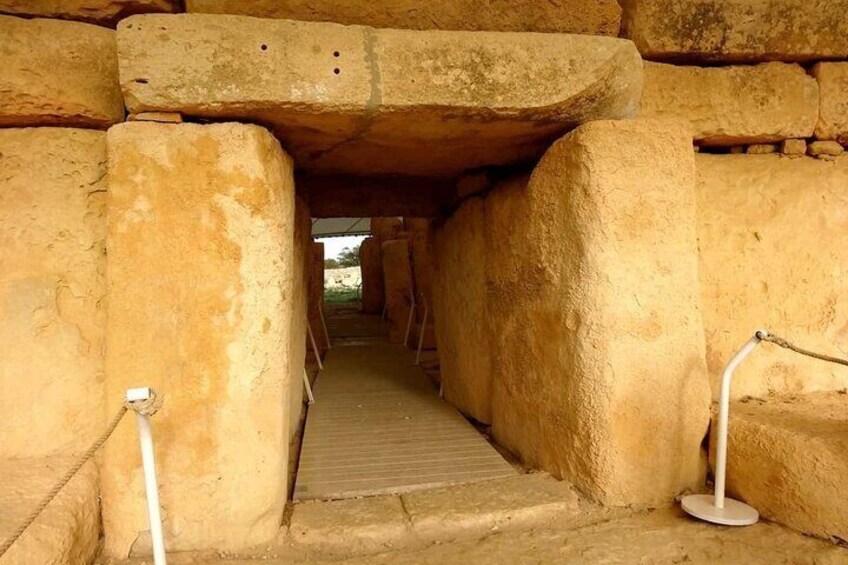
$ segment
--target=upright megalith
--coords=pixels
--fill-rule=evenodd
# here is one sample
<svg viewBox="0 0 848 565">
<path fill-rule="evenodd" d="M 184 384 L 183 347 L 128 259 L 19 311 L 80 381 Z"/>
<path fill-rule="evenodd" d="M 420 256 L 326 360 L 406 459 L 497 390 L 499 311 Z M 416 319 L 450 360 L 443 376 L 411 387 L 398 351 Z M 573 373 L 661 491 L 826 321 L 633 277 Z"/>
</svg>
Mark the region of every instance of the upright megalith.
<svg viewBox="0 0 848 565">
<path fill-rule="evenodd" d="M 311 217 L 310 210 L 305 200 L 297 195 L 295 202 L 292 268 L 293 273 L 292 292 L 293 303 L 291 321 L 291 331 L 288 344 L 289 368 L 288 386 L 290 413 L 288 438 L 292 439 L 297 434 L 303 407 L 304 389 L 302 375 L 306 362 L 307 349 L 304 345 L 308 337 L 307 327 L 309 275 L 308 263 L 311 259 Z M 295 469 L 289 469 L 289 473 L 293 473 Z"/>
<path fill-rule="evenodd" d="M 402 219 L 398 217 L 372 217 L 370 220 L 370 230 L 372 234 L 376 239 L 384 241 L 395 239 L 404 228 Z"/>
<path fill-rule="evenodd" d="M 361 242 L 359 252 L 362 287 L 361 291 L 362 309 L 365 314 L 381 314 L 385 303 L 385 288 L 384 284 L 381 251 L 381 239 L 374 237 L 368 237 Z"/>
<path fill-rule="evenodd" d="M 101 433 L 103 424 L 103 369 L 105 314 L 106 145 L 105 132 L 65 128 L 0 129 L 0 321 L 0 340 L 3 344 L 0 360 L 0 437 L 0 457 L 27 458 L 80 453 Z"/>
<path fill-rule="evenodd" d="M 828 0 L 623 0 L 622 35 L 633 40 L 645 58 L 655 60 L 678 60 L 712 62 L 801 61 L 827 59 L 843 59 L 848 57 L 848 20 L 845 16 L 845 5 L 841 2 Z"/>
<path fill-rule="evenodd" d="M 413 276 L 410 258 L 410 247 L 408 239 L 394 239 L 383 241 L 381 245 L 385 290 L 386 312 L 389 329 L 388 336 L 391 343 L 402 343 L 405 337 L 413 298 Z"/>
<path fill-rule="evenodd" d="M 43 19 L 31 20 L 9 16 L 0 16 L 0 37 L 3 43 L 0 52 L 0 126 L 58 125 L 80 127 L 106 128 L 124 119 L 124 106 L 118 82 L 118 69 L 114 31 L 90 24 Z"/>
<path fill-rule="evenodd" d="M 484 199 L 473 197 L 465 201 L 452 216 L 435 230 L 434 238 L 435 271 L 433 292 L 437 334 L 440 340 L 439 356 L 442 381 L 445 398 L 467 415 L 482 423 L 492 423 L 491 390 L 492 375 L 488 305 L 486 293 L 486 255 L 484 233 Z"/>
<path fill-rule="evenodd" d="M 324 264 L 325 258 L 323 242 L 312 241 L 307 258 L 308 281 L 307 302 L 308 321 L 319 355 L 323 356 L 327 349 L 327 336 L 324 330 L 323 312 L 324 308 Z M 310 354 L 314 355 L 311 337 L 307 343 Z"/>
<path fill-rule="evenodd" d="M 813 73 L 818 83 L 820 94 L 820 113 L 818 123 L 815 130 L 816 138 L 823 140 L 837 140 L 843 145 L 848 147 L 848 62 L 823 62 L 814 66 Z"/>
<path fill-rule="evenodd" d="M 291 338 L 294 208 L 293 164 L 274 137 L 260 126 L 228 123 L 211 125 L 128 122 L 108 130 L 109 201 L 108 208 L 108 319 L 106 367 L 107 407 L 120 406 L 127 387 L 152 386 L 164 397 L 164 406 L 153 418 L 166 545 L 170 551 L 243 548 L 275 538 L 286 498 L 288 409 L 288 343 Z M 105 552 L 110 556 L 123 557 L 148 527 L 137 434 L 130 420 L 119 428 L 106 447 L 102 475 Z"/>
<path fill-rule="evenodd" d="M 642 79 L 641 58 L 630 40 L 585 35 L 381 29 L 325 23 L 204 14 L 167 15 L 157 14 L 128 17 L 117 26 L 121 84 L 128 108 L 133 112 L 164 111 L 202 118 L 236 118 L 267 123 L 292 151 L 300 169 L 312 172 L 378 175 L 391 174 L 451 177 L 471 167 L 505 165 L 539 157 L 552 140 L 581 123 L 591 120 L 632 117 L 637 111 Z"/>
<path fill-rule="evenodd" d="M 645 62 L 645 82 L 639 117 L 650 118 L 675 118 L 689 121 L 693 137 L 701 145 L 733 145 L 775 142 L 791 138 L 804 138 L 812 136 L 819 117 L 819 89 L 815 79 L 807 74 L 801 65 L 776 62 L 754 65 L 743 65 L 716 67 L 678 66 L 658 63 Z"/>
<path fill-rule="evenodd" d="M 700 446 L 708 426 L 710 398 L 704 359 L 704 339 L 700 308 L 695 214 L 694 167 L 691 137 L 684 123 L 658 120 L 592 122 L 565 136 L 549 149 L 524 187 L 518 184 L 495 188 L 486 201 L 487 262 L 499 268 L 489 270 L 489 310 L 493 379 L 493 431 L 496 438 L 528 463 L 566 479 L 605 504 L 658 503 L 700 483 L 704 470 Z"/>
</svg>

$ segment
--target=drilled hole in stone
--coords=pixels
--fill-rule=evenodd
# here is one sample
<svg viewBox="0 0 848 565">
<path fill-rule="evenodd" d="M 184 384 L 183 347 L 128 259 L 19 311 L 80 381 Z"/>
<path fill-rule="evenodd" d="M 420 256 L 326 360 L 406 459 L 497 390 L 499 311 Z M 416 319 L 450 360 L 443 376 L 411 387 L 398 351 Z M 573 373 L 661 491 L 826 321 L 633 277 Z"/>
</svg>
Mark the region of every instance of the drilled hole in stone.
<svg viewBox="0 0 848 565">
<path fill-rule="evenodd" d="M 339 75 L 341 71 L 339 68 L 336 68 L 332 71 L 337 75 Z"/>
<path fill-rule="evenodd" d="M 138 79 L 134 79 L 134 82 L 142 84 L 148 84 L 149 80 L 145 78 L 136 78 Z"/>
<path fill-rule="evenodd" d="M 337 58 L 340 57 L 340 52 L 338 51 L 334 51 L 333 56 Z"/>
<path fill-rule="evenodd" d="M 260 47 L 261 50 L 263 51 L 267 50 L 268 47 L 267 44 L 261 44 Z"/>
</svg>

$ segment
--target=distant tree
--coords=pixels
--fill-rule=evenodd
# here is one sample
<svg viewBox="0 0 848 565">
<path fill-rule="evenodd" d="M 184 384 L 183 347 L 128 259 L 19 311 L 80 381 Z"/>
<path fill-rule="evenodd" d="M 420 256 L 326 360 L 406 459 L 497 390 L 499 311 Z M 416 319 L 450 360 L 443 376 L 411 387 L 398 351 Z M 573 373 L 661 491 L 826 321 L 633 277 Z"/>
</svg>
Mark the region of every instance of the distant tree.
<svg viewBox="0 0 848 565">
<path fill-rule="evenodd" d="M 340 253 L 339 252 L 337 263 L 338 267 L 354 267 L 360 265 L 359 252 L 359 244 L 353 248 L 344 247 Z"/>
<path fill-rule="evenodd" d="M 334 269 L 339 268 L 339 262 L 334 258 L 327 258 L 324 263 L 325 269 Z"/>
</svg>

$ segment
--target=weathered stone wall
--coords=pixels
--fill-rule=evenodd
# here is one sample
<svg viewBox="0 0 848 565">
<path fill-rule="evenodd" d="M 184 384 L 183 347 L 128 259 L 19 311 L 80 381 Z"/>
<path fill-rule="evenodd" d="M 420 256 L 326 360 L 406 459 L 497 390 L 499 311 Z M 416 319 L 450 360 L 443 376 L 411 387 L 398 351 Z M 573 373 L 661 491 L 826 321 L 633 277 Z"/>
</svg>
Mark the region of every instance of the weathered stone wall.
<svg viewBox="0 0 848 565">
<path fill-rule="evenodd" d="M 843 3 L 829 0 L 622 0 L 623 9 L 622 35 L 633 40 L 644 58 L 655 60 L 713 61 L 732 62 L 781 61 L 805 61 L 821 59 L 848 58 L 848 20 Z"/>
<path fill-rule="evenodd" d="M 114 27 L 118 20 L 133 14 L 152 12 L 173 12 L 179 9 L 181 2 L 177 0 L 0 0 L 0 14 L 11 14 L 21 16 L 35 16 L 85 21 Z"/>
<path fill-rule="evenodd" d="M 323 357 L 327 350 L 327 339 L 322 318 L 322 314 L 324 306 L 324 243 L 312 241 L 309 252 L 308 261 L 308 284 L 307 301 L 308 323 L 313 335 L 319 354 Z M 306 344 L 310 355 L 314 355 L 312 344 L 307 335 Z"/>
<path fill-rule="evenodd" d="M 831 163 L 809 158 L 790 159 L 777 155 L 696 155 L 698 182 L 698 223 L 700 258 L 700 272 L 708 364 L 714 395 L 718 393 L 720 374 L 728 359 L 761 326 L 809 349 L 840 355 L 839 345 L 848 343 L 848 260 L 845 251 L 848 247 L 848 159 L 842 157 Z M 816 361 L 766 344 L 762 346 L 735 371 L 731 394 L 736 398 L 778 392 L 798 392 L 839 389 L 848 386 L 848 369 Z"/>
<path fill-rule="evenodd" d="M 106 141 L 104 132 L 64 128 L 30 128 L 22 129 L 0 129 L 0 313 L 0 338 L 4 350 L 0 358 L 0 433 L 3 457 L 20 458 L 83 452 L 101 431 L 104 424 L 103 387 L 105 261 Z"/>
<path fill-rule="evenodd" d="M 298 431 L 303 405 L 304 389 L 302 377 L 307 355 L 307 291 L 309 283 L 309 273 L 306 262 L 311 258 L 311 217 L 309 208 L 305 201 L 298 196 L 295 202 L 292 271 L 293 269 L 292 290 L 293 304 L 291 321 L 292 327 L 289 342 L 289 396 L 290 424 L 288 436 L 291 440 Z"/>
<path fill-rule="evenodd" d="M 411 293 L 413 289 L 413 276 L 410 255 L 409 240 L 404 238 L 385 241 L 381 244 L 386 306 L 386 316 L 389 328 L 388 336 L 391 343 L 402 343 L 404 339 L 411 306 Z"/>
<path fill-rule="evenodd" d="M 838 140 L 844 146 L 848 146 L 848 62 L 834 63 L 823 62 L 816 65 L 812 71 L 818 82 L 820 93 L 820 114 L 815 134 L 818 139 L 829 140 Z"/>
<path fill-rule="evenodd" d="M 372 217 L 370 220 L 370 230 L 374 238 L 384 241 L 396 238 L 399 232 L 403 231 L 403 222 L 401 218 L 395 217 Z"/>
<path fill-rule="evenodd" d="M 166 542 L 170 551 L 205 549 L 231 550 L 271 540 L 278 530 L 286 497 L 289 362 L 288 345 L 291 336 L 294 214 L 293 164 L 274 138 L 260 126 L 236 124 L 195 125 L 131 122 L 113 127 L 108 134 L 109 176 L 108 237 L 108 318 L 106 372 L 108 406 L 118 405 L 129 386 L 152 385 L 164 398 L 164 407 L 155 415 L 154 426 Z M 136 429 L 125 421 L 106 446 L 102 477 L 106 555 L 125 556 L 147 524 Z"/>
<path fill-rule="evenodd" d="M 705 68 L 645 62 L 645 82 L 639 117 L 652 118 L 679 118 L 691 122 L 693 138 L 701 145 L 733 145 L 774 142 L 790 138 L 804 138 L 812 136 L 819 117 L 819 90 L 816 80 L 808 75 L 800 65 L 773 62 L 752 66 L 734 66 Z"/>
<path fill-rule="evenodd" d="M 539 2 L 535 0 L 497 0 L 486 3 L 485 8 L 476 0 L 385 0 L 379 1 L 296 0 L 283 2 L 276 0 L 186 0 L 188 12 L 224 13 L 264 17 L 314 21 L 329 21 L 349 25 L 353 24 L 384 28 L 392 28 L 462 30 L 522 31 L 612 35 L 618 35 L 621 10 L 616 0 L 569 0 L 553 2 Z"/>
<path fill-rule="evenodd" d="M 690 135 L 682 123 L 638 119 L 630 122 L 595 122 L 579 127 L 550 148 L 519 195 L 498 198 L 499 186 L 488 198 L 486 224 L 492 232 L 507 238 L 486 249 L 488 262 L 500 266 L 490 271 L 490 312 L 493 359 L 493 434 L 527 463 L 573 482 L 577 487 L 606 504 L 657 503 L 699 483 L 703 476 L 700 446 L 709 420 L 709 391 L 705 368 L 696 247 L 694 172 Z"/>
<path fill-rule="evenodd" d="M 360 245 L 359 252 L 362 283 L 361 291 L 362 301 L 362 309 L 365 314 L 381 314 L 385 303 L 385 289 L 384 284 L 381 251 L 381 239 L 372 236 L 364 239 Z"/>
<path fill-rule="evenodd" d="M 30 20 L 8 16 L 0 16 L 0 37 L 4 38 L 0 54 L 0 127 L 46 125 L 105 128 L 124 119 L 124 107 L 118 83 L 118 67 L 114 31 L 89 24 L 43 19 Z"/>
<path fill-rule="evenodd" d="M 434 279 L 434 306 L 436 317 L 436 332 L 440 339 L 440 368 L 445 398 L 467 415 L 482 423 L 492 423 L 491 398 L 492 375 L 488 305 L 486 294 L 487 277 L 485 239 L 485 204 L 483 198 L 473 197 L 464 202 L 452 216 L 435 230 L 434 237 L 435 272 Z"/>
</svg>

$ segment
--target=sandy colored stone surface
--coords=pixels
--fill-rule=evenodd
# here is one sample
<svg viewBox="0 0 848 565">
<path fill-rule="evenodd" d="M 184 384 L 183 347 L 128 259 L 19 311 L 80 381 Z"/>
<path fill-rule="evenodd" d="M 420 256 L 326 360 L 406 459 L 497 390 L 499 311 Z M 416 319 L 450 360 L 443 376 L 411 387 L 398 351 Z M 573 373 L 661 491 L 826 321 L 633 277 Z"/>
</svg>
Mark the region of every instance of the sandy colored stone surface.
<svg viewBox="0 0 848 565">
<path fill-rule="evenodd" d="M 805 155 L 807 150 L 807 144 L 805 140 L 801 139 L 788 139 L 781 142 L 780 149 L 781 153 L 792 156 L 797 157 Z"/>
<path fill-rule="evenodd" d="M 381 241 L 374 237 L 368 237 L 361 242 L 359 250 L 360 265 L 362 280 L 362 288 L 361 292 L 363 312 L 367 314 L 381 314 L 385 300 L 381 252 Z"/>
<path fill-rule="evenodd" d="M 0 0 L 0 14 L 10 14 L 20 16 L 39 17 L 78 20 L 106 25 L 113 26 L 121 19 L 133 14 L 152 12 L 173 12 L 178 11 L 180 2 L 176 0 Z"/>
<path fill-rule="evenodd" d="M 114 31 L 89 24 L 42 19 L 29 20 L 0 14 L 0 35 L 3 39 L 3 47 L 0 51 L 0 68 L 4 69 L 0 77 L 0 127 L 42 125 L 105 128 L 124 119 L 124 107 L 118 82 L 118 69 Z"/>
<path fill-rule="evenodd" d="M 731 409 L 728 446 L 728 491 L 757 508 L 762 516 L 804 533 L 832 540 L 848 540 L 848 510 L 842 502 L 841 494 L 848 478 L 848 396 L 844 392 L 820 392 L 806 395 L 790 396 L 775 396 L 734 403 Z"/>
<path fill-rule="evenodd" d="M 365 0 L 340 2 L 332 0 L 298 0 L 283 2 L 276 0 L 256 0 L 249 2 L 238 0 L 186 0 L 187 11 L 291 19 L 298 20 L 335 22 L 347 25 L 363 25 L 378 28 L 392 28 L 425 30 L 518 31 L 585 34 L 618 36 L 621 9 L 614 0 L 567 0 L 563 2 L 539 2 L 532 0 L 496 0 L 483 6 L 474 0 L 394 0 L 371 2 Z"/>
<path fill-rule="evenodd" d="M 833 160 L 843 154 L 844 150 L 840 142 L 824 140 L 826 141 L 813 141 L 807 145 L 807 153 L 812 156 L 820 159 L 829 160 Z"/>
<path fill-rule="evenodd" d="M 486 224 L 490 236 L 485 261 L 500 268 L 489 272 L 493 381 L 493 432 L 497 441 L 519 455 L 527 464 L 563 478 L 604 504 L 660 503 L 701 482 L 704 473 L 699 447 L 709 421 L 709 396 L 698 288 L 694 163 L 690 137 L 684 123 L 662 120 L 594 121 L 559 139 L 535 168 L 526 186 L 517 183 L 494 188 L 487 199 Z"/>
<path fill-rule="evenodd" d="M 410 248 L 408 239 L 395 239 L 381 242 L 386 308 L 386 318 L 389 329 L 389 341 L 393 343 L 402 343 L 406 332 L 412 300 L 412 294 L 414 286 L 410 254 Z"/>
<path fill-rule="evenodd" d="M 829 0 L 623 0 L 622 35 L 634 41 L 643 57 L 654 60 L 675 59 L 690 61 L 747 62 L 778 60 L 787 61 L 805 61 L 848 57 L 848 20 L 843 3 Z"/>
<path fill-rule="evenodd" d="M 395 217 L 371 217 L 370 222 L 370 230 L 373 237 L 382 241 L 385 241 L 396 238 L 398 233 L 403 230 L 403 222 L 401 218 Z"/>
<path fill-rule="evenodd" d="M 845 357 L 848 352 L 848 306 L 843 298 L 848 292 L 848 260 L 844 251 L 848 245 L 848 194 L 848 160 L 841 158 L 831 164 L 810 158 L 787 159 L 777 155 L 719 155 L 697 154 L 696 159 L 698 178 L 698 224 L 701 288 L 709 374 L 715 399 L 718 393 L 721 372 L 731 357 L 758 328 L 765 328 L 805 348 Z M 848 386 L 848 369 L 809 359 L 764 343 L 735 371 L 731 391 L 732 398 L 762 394 L 837 389 Z"/>
<path fill-rule="evenodd" d="M 818 121 L 819 96 L 817 83 L 800 65 L 780 63 L 768 63 L 752 66 L 734 66 L 706 68 L 645 62 L 645 82 L 639 117 L 654 118 L 677 118 L 691 121 L 693 138 L 703 145 L 730 145 L 777 142 L 787 138 L 811 137 Z"/>
<path fill-rule="evenodd" d="M 295 544 L 306 546 L 322 553 L 375 553 L 389 549 L 409 536 L 410 525 L 399 496 L 380 496 L 375 497 L 324 502 L 303 502 L 295 505 L 289 528 L 289 539 Z"/>
<path fill-rule="evenodd" d="M 173 551 L 201 549 L 233 550 L 274 538 L 282 516 L 286 492 L 288 429 L 288 344 L 291 337 L 294 213 L 295 201 L 291 161 L 270 133 L 258 126 L 228 123 L 211 125 L 129 122 L 108 130 L 109 177 L 108 244 L 107 404 L 119 403 L 127 386 L 150 385 L 164 396 L 164 405 L 153 419 L 166 545 Z M 125 423 L 106 445 L 102 477 L 105 555 L 126 556 L 141 532 L 148 530 L 137 436 L 134 427 Z"/>
<path fill-rule="evenodd" d="M 418 321 L 423 322 L 425 306 L 427 307 L 429 321 L 433 322 L 433 279 L 435 266 L 431 224 L 430 220 L 423 220 L 424 224 L 413 232 L 411 243 L 416 294 L 416 300 L 419 307 L 416 312 Z"/>
<path fill-rule="evenodd" d="M 83 452 L 104 426 L 103 399 L 103 374 L 105 266 L 106 145 L 104 132 L 63 128 L 0 129 L 0 331 L 3 352 L 0 356 L 0 439 L 3 457 L 40 457 L 56 453 L 67 454 Z"/>
<path fill-rule="evenodd" d="M 97 470 L 93 462 L 88 462 L 62 490 L 0 560 L 1 565 L 73 565 L 91 563 L 98 551 L 100 528 Z M 52 457 L 40 458 L 0 459 L 0 540 L 4 540 L 15 531 L 59 480 L 75 462 L 74 458 Z"/>
<path fill-rule="evenodd" d="M 297 434 L 303 407 L 303 401 L 305 393 L 302 374 L 306 363 L 307 351 L 306 341 L 307 337 L 307 294 L 309 275 L 307 267 L 307 259 L 312 242 L 311 233 L 311 219 L 309 207 L 303 199 L 297 196 L 295 202 L 292 272 L 292 301 L 293 307 L 291 319 L 292 328 L 290 334 L 288 355 L 289 363 L 288 391 L 289 395 L 289 439 Z M 295 469 L 289 469 L 290 474 Z"/>
<path fill-rule="evenodd" d="M 469 416 L 482 423 L 492 423 L 492 375 L 488 303 L 486 293 L 486 280 L 485 203 L 482 198 L 472 197 L 465 201 L 449 219 L 435 229 L 434 240 L 435 273 L 434 278 L 434 308 L 436 316 L 436 330 L 440 340 L 440 366 L 445 399 Z"/>
<path fill-rule="evenodd" d="M 464 538 L 483 537 L 491 532 L 542 526 L 559 517 L 578 514 L 578 497 L 569 484 L 554 479 L 547 474 L 539 473 L 498 480 L 407 494 L 402 495 L 403 503 L 416 536 L 423 540 L 445 542 Z"/>
<path fill-rule="evenodd" d="M 813 73 L 818 82 L 820 93 L 820 116 L 815 132 L 817 138 L 825 140 L 838 140 L 844 145 L 848 146 L 848 62 L 836 63 L 823 62 L 814 66 Z"/>
<path fill-rule="evenodd" d="M 538 157 L 553 139 L 580 123 L 594 119 L 630 117 L 637 111 L 642 79 L 641 61 L 632 43 L 615 38 L 557 34 L 397 30 L 221 15 L 138 15 L 122 21 L 118 28 L 121 85 L 130 111 L 178 111 L 187 116 L 254 120 L 271 125 L 303 170 L 368 174 L 396 173 L 446 177 L 476 166 L 512 163 Z"/>
<path fill-rule="evenodd" d="M 320 355 L 324 355 L 327 349 L 327 338 L 321 317 L 324 306 L 324 243 L 312 241 L 308 254 L 308 286 L 307 301 L 308 321 Z M 307 341 L 308 352 L 314 356 L 311 341 Z"/>
</svg>

